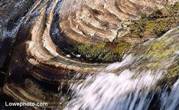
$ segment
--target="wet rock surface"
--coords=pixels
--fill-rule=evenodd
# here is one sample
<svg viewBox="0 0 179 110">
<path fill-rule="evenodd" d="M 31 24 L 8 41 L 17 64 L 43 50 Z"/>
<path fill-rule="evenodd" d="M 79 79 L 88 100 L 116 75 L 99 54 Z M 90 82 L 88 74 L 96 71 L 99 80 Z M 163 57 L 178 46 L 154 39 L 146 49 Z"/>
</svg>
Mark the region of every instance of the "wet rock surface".
<svg viewBox="0 0 179 110">
<path fill-rule="evenodd" d="M 71 91 L 69 88 L 71 84 L 83 81 L 85 77 L 90 74 L 94 74 L 106 68 L 109 63 L 119 61 L 119 63 L 126 54 L 132 54 L 135 58 L 134 63 L 112 71 L 120 71 L 128 67 L 139 72 L 147 68 L 157 72 L 157 69 L 162 69 L 167 73 L 165 78 L 168 80 L 178 77 L 178 39 L 179 35 L 178 20 L 178 4 L 174 5 L 176 1 L 172 0 L 168 1 L 164 0 L 160 0 L 156 1 L 152 0 L 145 1 L 127 0 L 109 0 L 105 2 L 104 1 L 90 0 L 88 1 L 75 3 L 76 0 L 68 0 L 64 1 L 58 0 L 40 0 L 36 1 L 20 0 L 8 0 L 6 1 L 0 1 L 0 16 L 0 42 L 0 68 L 4 72 L 0 73 L 2 80 L 0 92 L 6 97 L 10 96 L 14 101 L 31 102 L 46 102 L 49 104 L 46 108 L 53 109 L 63 109 L 66 104 L 71 98 Z M 175 7 L 174 17 L 170 14 L 161 11 L 162 15 L 158 17 L 153 13 L 165 7 L 165 5 L 172 5 L 172 11 Z M 172 20 L 167 29 L 163 25 L 154 35 L 153 33 L 156 28 L 154 24 L 164 18 L 164 14 L 167 19 L 160 23 L 162 24 L 168 22 L 171 17 Z M 139 31 L 136 29 L 139 29 L 141 33 L 136 37 L 130 36 Z M 146 22 L 152 19 L 151 17 L 154 17 L 156 21 L 151 23 Z M 144 16 L 148 19 L 143 19 L 141 14 L 147 14 Z M 141 31 L 141 25 L 142 29 L 150 31 Z M 134 31 L 132 27 L 136 27 Z M 163 35 L 166 31 L 167 33 Z"/>
<path fill-rule="evenodd" d="M 23 16 L 27 13 L 29 9 L 32 5 L 34 1 L 33 0 L 29 1 L 23 0 L 8 0 L 4 1 L 0 1 L 0 59 L 1 59 L 0 63 L 0 67 L 1 69 L 7 57 L 8 55 L 9 57 L 9 52 L 13 46 L 13 45 L 15 41 L 16 34 L 20 25 L 21 25 L 21 22 L 20 22 Z"/>
</svg>

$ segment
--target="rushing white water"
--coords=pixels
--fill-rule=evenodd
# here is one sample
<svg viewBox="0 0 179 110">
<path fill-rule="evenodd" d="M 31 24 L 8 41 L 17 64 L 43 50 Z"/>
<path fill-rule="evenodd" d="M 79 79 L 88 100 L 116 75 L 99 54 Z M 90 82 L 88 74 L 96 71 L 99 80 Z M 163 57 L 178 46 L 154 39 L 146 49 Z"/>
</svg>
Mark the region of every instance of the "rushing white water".
<svg viewBox="0 0 179 110">
<path fill-rule="evenodd" d="M 166 90 L 162 93 L 161 97 L 160 101 L 161 99 L 161 110 L 179 110 L 179 79 L 178 79 L 173 86 L 171 91 L 169 95 L 168 92 Z"/>
<path fill-rule="evenodd" d="M 178 110 L 179 102 L 179 80 L 173 85 L 171 90 L 170 92 L 166 89 L 162 90 L 158 93 L 158 97 L 155 99 L 157 83 L 164 76 L 165 72 L 160 70 L 156 70 L 154 71 L 150 70 L 142 71 L 137 73 L 135 70 L 125 69 L 121 71 L 113 73 L 113 70 L 115 70 L 123 67 L 132 64 L 135 59 L 130 55 L 129 55 L 121 62 L 112 64 L 107 67 L 104 71 L 92 76 L 88 76 L 84 82 L 80 84 L 76 84 L 71 87 L 74 92 L 74 96 L 70 102 L 67 105 L 64 110 L 154 110 L 150 107 L 154 105 L 152 105 L 152 101 L 155 100 L 159 100 L 159 104 L 157 106 L 156 110 Z"/>
<path fill-rule="evenodd" d="M 136 73 L 134 70 L 126 69 L 122 71 L 115 73 L 110 72 L 108 71 L 112 71 L 112 68 L 115 69 L 128 65 L 132 63 L 134 59 L 131 55 L 129 55 L 120 63 L 115 63 L 108 66 L 105 71 L 107 70 L 108 72 L 103 72 L 99 73 L 96 75 L 87 77 L 87 78 L 83 83 L 76 85 L 72 85 L 72 89 L 74 92 L 74 97 L 68 104 L 65 109 L 66 110 L 148 110 L 151 102 L 154 97 L 155 93 L 151 91 L 154 90 L 158 80 L 163 77 L 163 71 L 157 70 L 159 71 L 146 70 L 148 71 L 141 71 L 140 73 Z M 174 86 L 170 95 L 168 97 L 167 95 L 168 91 L 164 91 L 161 96 L 161 106 L 161 110 L 176 110 L 176 106 L 179 98 L 172 99 L 175 95 L 179 97 L 179 95 L 176 95 L 176 92 L 179 91 L 179 80 Z M 162 95 L 166 99 L 163 99 Z M 173 100 L 171 101 L 167 101 L 169 100 Z"/>
</svg>

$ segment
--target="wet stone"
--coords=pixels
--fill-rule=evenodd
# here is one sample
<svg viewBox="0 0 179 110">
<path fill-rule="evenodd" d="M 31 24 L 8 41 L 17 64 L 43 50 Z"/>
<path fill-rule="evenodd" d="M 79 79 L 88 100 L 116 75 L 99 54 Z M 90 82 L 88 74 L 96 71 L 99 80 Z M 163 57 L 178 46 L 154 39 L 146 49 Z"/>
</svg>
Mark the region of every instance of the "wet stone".
<svg viewBox="0 0 179 110">
<path fill-rule="evenodd" d="M 119 67 L 115 67 L 118 72 L 126 69 L 135 71 L 138 74 L 135 74 L 133 80 L 140 73 L 146 73 L 140 71 L 151 69 L 148 73 L 158 73 L 157 68 L 167 70 L 166 61 L 168 64 L 168 60 L 172 60 L 170 63 L 174 63 L 173 61 L 174 51 L 178 50 L 179 44 L 175 41 L 178 41 L 178 28 L 177 28 L 165 35 L 161 36 L 156 36 L 160 38 L 153 37 L 153 40 L 146 40 L 139 36 L 123 36 L 120 31 L 129 27 L 125 26 L 121 27 L 121 21 L 130 20 L 137 20 L 133 18 L 140 18 L 140 9 L 148 14 L 156 7 L 160 8 L 165 4 L 153 1 L 148 4 L 144 4 L 149 1 L 122 0 L 110 0 L 106 3 L 95 4 L 90 1 L 99 1 L 97 0 L 90 0 L 89 4 L 87 4 L 80 10 L 73 10 L 73 13 L 66 13 L 66 4 L 70 10 L 71 6 L 67 4 L 72 0 L 66 0 L 62 2 L 61 0 L 37 0 L 33 6 L 32 5 L 33 1 L 23 0 L 8 0 L 6 1 L 0 1 L 0 16 L 0 41 L 0 68 L 3 66 L 9 75 L 7 79 L 5 79 L 5 84 L 2 82 L 3 91 L 6 95 L 10 96 L 16 101 L 27 101 L 41 102 L 46 101 L 50 104 L 49 108 L 54 109 L 60 109 L 64 108 L 64 104 L 71 98 L 71 85 L 81 82 L 89 75 L 97 74 L 103 70 L 111 63 L 118 61 Z M 131 55 L 135 62 L 131 61 L 121 62 L 126 55 Z M 178 68 L 175 68 L 170 71 L 178 71 Z M 103 5 L 107 6 L 100 8 L 102 4 Z M 116 36 L 120 38 L 114 40 Z M 151 78 L 144 75 L 147 79 Z M 127 3 L 123 7 L 123 3 Z M 138 32 L 138 30 L 134 30 L 134 32 Z M 160 53 L 161 50 L 165 53 Z M 139 29 L 141 26 L 139 22 Z M 170 37 L 172 41 L 168 40 Z M 128 5 L 131 6 L 129 9 Z"/>
</svg>

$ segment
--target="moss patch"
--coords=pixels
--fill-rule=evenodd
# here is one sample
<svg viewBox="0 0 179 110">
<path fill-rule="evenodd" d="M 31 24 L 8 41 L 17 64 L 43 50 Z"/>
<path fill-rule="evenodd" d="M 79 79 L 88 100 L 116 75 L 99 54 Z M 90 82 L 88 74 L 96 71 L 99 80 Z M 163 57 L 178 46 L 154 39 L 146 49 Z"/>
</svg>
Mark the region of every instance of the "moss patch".
<svg viewBox="0 0 179 110">
<path fill-rule="evenodd" d="M 92 61 L 109 62 L 120 61 L 124 54 L 124 53 L 128 51 L 131 46 L 129 43 L 124 42 L 120 42 L 118 43 L 101 43 L 96 45 L 82 44 L 76 45 L 74 49 L 71 51 L 74 51 L 79 54 L 84 58 L 86 59 L 84 60 Z"/>
<path fill-rule="evenodd" d="M 174 4 L 176 5 L 165 6 L 163 9 L 154 11 L 152 14 L 148 15 L 143 14 L 141 15 L 141 19 L 136 21 L 132 21 L 132 23 L 133 24 L 129 25 L 130 31 L 130 33 L 129 33 L 131 37 L 136 37 L 143 38 L 147 37 L 156 36 L 154 37 L 160 36 L 164 33 L 166 32 L 173 27 L 177 26 L 179 23 L 179 11 L 178 13 L 179 7 L 179 3 Z"/>
<path fill-rule="evenodd" d="M 174 47 L 172 48 L 170 47 L 172 42 L 171 40 L 161 39 L 160 40 L 155 42 L 150 45 L 149 44 L 149 49 L 146 53 L 146 55 L 150 56 L 152 58 L 159 60 L 166 59 L 176 51 Z"/>
<path fill-rule="evenodd" d="M 168 70 L 167 78 L 170 78 L 175 77 L 179 75 L 179 65 L 178 64 L 176 65 L 171 66 Z"/>
<path fill-rule="evenodd" d="M 145 41 L 145 38 L 158 37 L 159 37 L 166 32 L 172 28 L 177 26 L 179 24 L 178 13 L 179 7 L 179 3 L 174 4 L 176 5 L 165 6 L 163 9 L 154 11 L 152 14 L 148 15 L 143 14 L 141 15 L 141 19 L 136 21 L 132 21 L 132 24 L 129 24 L 128 26 L 130 30 L 129 34 L 126 35 L 120 39 L 116 39 L 116 43 L 100 43 L 95 45 L 83 44 L 78 44 L 69 49 L 72 52 L 76 54 L 80 54 L 81 55 L 80 59 L 84 59 L 85 61 L 96 62 L 109 62 L 120 61 L 124 54 L 125 53 L 131 48 L 131 46 L 139 43 Z M 156 42 L 151 45 L 148 46 L 150 47 L 149 51 L 145 54 L 155 59 L 162 59 L 166 58 L 174 52 L 174 50 L 167 47 L 169 46 L 166 41 L 162 40 Z M 155 63 L 150 65 L 148 66 L 153 66 L 159 65 Z"/>
<path fill-rule="evenodd" d="M 167 73 L 161 81 L 159 81 L 159 85 L 162 86 L 168 85 L 170 87 L 175 83 L 179 76 L 179 65 L 177 64 L 173 64 L 175 65 L 170 66 L 167 71 Z"/>
</svg>

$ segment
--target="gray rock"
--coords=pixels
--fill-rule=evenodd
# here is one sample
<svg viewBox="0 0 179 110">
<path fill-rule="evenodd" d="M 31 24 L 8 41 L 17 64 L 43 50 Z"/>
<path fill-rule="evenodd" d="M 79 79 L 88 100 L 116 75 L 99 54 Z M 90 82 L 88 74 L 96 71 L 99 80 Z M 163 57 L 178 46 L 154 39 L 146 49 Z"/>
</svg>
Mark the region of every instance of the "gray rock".
<svg viewBox="0 0 179 110">
<path fill-rule="evenodd" d="M 20 20 L 23 15 L 25 15 L 25 14 L 32 5 L 34 1 L 32 0 L 1 0 L 0 3 L 0 68 L 2 68 L 7 56 L 8 56 L 9 52 L 12 47 L 15 40 L 16 34 L 20 25 Z"/>
</svg>

